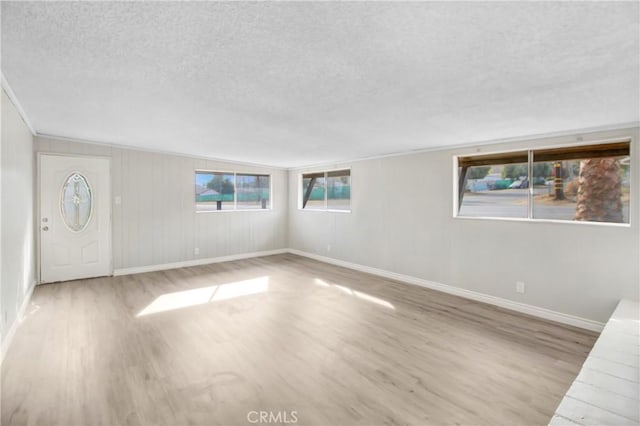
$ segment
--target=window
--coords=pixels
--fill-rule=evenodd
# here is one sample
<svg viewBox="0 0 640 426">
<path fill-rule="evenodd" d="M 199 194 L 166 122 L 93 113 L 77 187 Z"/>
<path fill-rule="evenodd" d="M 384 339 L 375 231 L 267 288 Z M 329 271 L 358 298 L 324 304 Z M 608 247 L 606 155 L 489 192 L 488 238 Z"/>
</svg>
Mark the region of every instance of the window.
<svg viewBox="0 0 640 426">
<path fill-rule="evenodd" d="M 496 154 L 458 157 L 458 194 L 457 216 L 464 217 L 514 218 L 619 223 L 629 223 L 630 163 L 630 141 L 622 142 L 521 151 Z"/>
<path fill-rule="evenodd" d="M 266 209 L 270 207 L 270 176 L 264 175 L 236 174 L 237 201 L 237 209 Z"/>
<path fill-rule="evenodd" d="M 195 171 L 195 199 L 197 212 L 233 210 L 262 210 L 271 208 L 271 196 L 270 175 L 207 171 Z"/>
<path fill-rule="evenodd" d="M 312 174 L 303 174 L 303 187 L 302 191 L 303 197 L 302 208 L 315 209 L 326 209 L 325 201 L 326 199 L 325 195 L 326 191 L 325 178 L 325 173 L 316 173 Z"/>
<path fill-rule="evenodd" d="M 537 182 L 544 186 L 535 187 L 532 199 L 532 218 L 544 219 L 573 220 L 618 223 L 629 223 L 630 171 L 630 160 L 629 143 L 599 145 L 584 147 L 572 147 L 561 149 L 535 150 L 532 154 L 534 176 Z"/>
<path fill-rule="evenodd" d="M 323 210 L 350 211 L 350 188 L 351 190 L 350 169 L 322 172 L 306 173 L 302 175 L 302 209 L 315 210 Z"/>
<path fill-rule="evenodd" d="M 528 165 L 528 153 L 525 151 L 506 154 L 486 156 L 459 158 L 459 165 L 462 170 L 459 175 L 459 185 L 466 189 L 460 196 L 459 216 L 478 217 L 497 217 L 528 218 L 528 184 L 529 180 Z"/>
<path fill-rule="evenodd" d="M 83 231 L 89 223 L 91 216 L 93 204 L 92 201 L 92 193 L 88 182 L 86 178 L 77 171 L 68 176 L 63 185 L 60 196 L 60 208 L 64 223 L 72 232 L 77 233 Z"/>
</svg>

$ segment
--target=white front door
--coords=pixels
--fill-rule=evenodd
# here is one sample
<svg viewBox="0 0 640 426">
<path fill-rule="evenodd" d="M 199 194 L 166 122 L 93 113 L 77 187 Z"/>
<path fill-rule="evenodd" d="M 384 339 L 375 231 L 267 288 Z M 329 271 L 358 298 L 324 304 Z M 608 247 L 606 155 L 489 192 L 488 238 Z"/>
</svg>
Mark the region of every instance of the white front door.
<svg viewBox="0 0 640 426">
<path fill-rule="evenodd" d="M 40 158 L 40 214 L 39 221 L 41 254 L 40 259 L 40 281 L 44 283 L 92 277 L 111 275 L 111 221 L 110 190 L 110 160 L 105 158 L 81 157 L 42 154 Z"/>
</svg>

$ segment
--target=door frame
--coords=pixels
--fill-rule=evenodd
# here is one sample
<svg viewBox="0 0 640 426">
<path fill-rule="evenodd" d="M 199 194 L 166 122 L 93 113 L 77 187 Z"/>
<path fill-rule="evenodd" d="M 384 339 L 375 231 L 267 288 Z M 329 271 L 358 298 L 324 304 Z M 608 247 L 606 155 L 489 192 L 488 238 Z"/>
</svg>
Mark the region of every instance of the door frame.
<svg viewBox="0 0 640 426">
<path fill-rule="evenodd" d="M 42 284 L 41 273 L 41 217 L 41 168 L 42 156 L 53 156 L 64 157 L 83 158 L 106 159 L 109 165 L 108 170 L 107 188 L 109 201 L 107 205 L 110 230 L 108 234 L 108 246 L 109 266 L 110 276 L 113 276 L 113 247 L 112 243 L 113 237 L 112 190 L 112 157 L 103 155 L 92 155 L 52 152 L 43 151 L 36 153 L 36 201 L 36 214 L 34 218 L 34 229 L 36 233 L 36 285 Z"/>
</svg>

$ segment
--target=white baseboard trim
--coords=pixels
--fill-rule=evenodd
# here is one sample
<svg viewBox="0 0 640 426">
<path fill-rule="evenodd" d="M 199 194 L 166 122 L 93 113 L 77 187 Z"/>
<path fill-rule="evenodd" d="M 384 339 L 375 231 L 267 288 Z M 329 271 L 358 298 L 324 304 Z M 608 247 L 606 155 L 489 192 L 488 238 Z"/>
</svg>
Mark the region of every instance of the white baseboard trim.
<svg viewBox="0 0 640 426">
<path fill-rule="evenodd" d="M 310 258 L 323 262 L 371 274 L 391 279 L 398 281 L 431 289 L 496 306 L 556 322 L 598 332 L 602 331 L 605 324 L 603 323 L 555 311 L 502 298 L 427 280 L 411 276 L 362 265 L 302 251 L 295 249 L 288 249 L 289 253 Z"/>
<path fill-rule="evenodd" d="M 27 291 L 24 299 L 17 314 L 16 320 L 12 323 L 3 339 L 2 339 L 0 351 L 0 365 L 1 365 L 9 348 L 12 341 L 19 326 L 23 320 L 28 306 L 29 306 L 34 289 L 36 285 L 36 281 L 33 281 L 30 287 Z"/>
<path fill-rule="evenodd" d="M 184 261 L 136 267 L 116 269 L 112 272 L 114 276 L 118 276 L 135 274 L 173 269 L 187 267 L 218 263 L 245 259 L 287 253 L 290 251 L 286 249 L 279 249 L 245 253 L 211 258 L 207 258 Z"/>
</svg>

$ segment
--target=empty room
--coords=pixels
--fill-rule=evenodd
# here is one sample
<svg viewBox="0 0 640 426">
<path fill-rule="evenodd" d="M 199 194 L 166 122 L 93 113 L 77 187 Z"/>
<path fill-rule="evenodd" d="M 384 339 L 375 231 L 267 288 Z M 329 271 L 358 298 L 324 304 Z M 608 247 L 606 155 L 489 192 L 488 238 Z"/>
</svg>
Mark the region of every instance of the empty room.
<svg viewBox="0 0 640 426">
<path fill-rule="evenodd" d="M 0 423 L 8 425 L 640 425 L 640 2 L 423 2 L 1 1 L 1 19 L 0 330 L 1 366 Z"/>
</svg>

